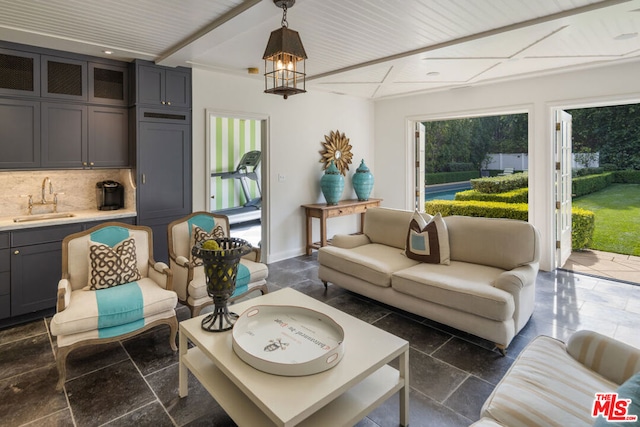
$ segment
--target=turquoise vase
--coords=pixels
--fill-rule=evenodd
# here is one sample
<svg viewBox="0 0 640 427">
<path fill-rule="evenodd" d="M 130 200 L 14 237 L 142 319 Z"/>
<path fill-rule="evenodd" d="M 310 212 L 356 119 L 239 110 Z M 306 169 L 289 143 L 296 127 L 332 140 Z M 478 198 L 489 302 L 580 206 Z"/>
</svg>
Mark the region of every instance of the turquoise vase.
<svg viewBox="0 0 640 427">
<path fill-rule="evenodd" d="M 328 205 L 336 205 L 341 198 L 344 188 L 344 178 L 339 171 L 332 160 L 329 167 L 326 170 L 320 181 L 321 189 Z"/>
<path fill-rule="evenodd" d="M 369 169 L 364 162 L 364 160 L 362 160 L 360 165 L 353 176 L 352 181 L 353 187 L 356 193 L 358 200 L 363 201 L 369 200 L 369 196 L 373 187 L 374 182 L 374 178 Z"/>
</svg>

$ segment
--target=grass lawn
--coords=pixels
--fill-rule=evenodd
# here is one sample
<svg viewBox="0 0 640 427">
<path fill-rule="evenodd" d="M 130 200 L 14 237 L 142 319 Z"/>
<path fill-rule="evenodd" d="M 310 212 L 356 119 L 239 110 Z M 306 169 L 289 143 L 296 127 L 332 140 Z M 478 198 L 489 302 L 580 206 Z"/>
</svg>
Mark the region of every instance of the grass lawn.
<svg viewBox="0 0 640 427">
<path fill-rule="evenodd" d="M 640 256 L 640 184 L 613 184 L 605 189 L 573 200 L 574 206 L 590 210 L 595 213 L 595 229 L 592 243 L 590 248 L 607 252 Z"/>
</svg>

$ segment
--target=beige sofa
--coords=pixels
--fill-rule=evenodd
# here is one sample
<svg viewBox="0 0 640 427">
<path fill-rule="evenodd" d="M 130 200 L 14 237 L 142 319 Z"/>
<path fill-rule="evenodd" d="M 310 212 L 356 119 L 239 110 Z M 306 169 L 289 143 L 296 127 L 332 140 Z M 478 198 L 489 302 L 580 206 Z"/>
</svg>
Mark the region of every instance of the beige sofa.
<svg viewBox="0 0 640 427">
<path fill-rule="evenodd" d="M 550 337 L 538 336 L 523 351 L 483 405 L 480 420 L 473 424 L 474 427 L 505 426 L 517 427 L 554 426 L 592 426 L 595 420 L 592 414 L 596 393 L 619 392 L 619 398 L 631 398 L 637 405 L 630 407 L 629 415 L 638 413 L 638 389 L 640 366 L 640 350 L 592 331 L 581 330 L 573 334 L 566 344 Z M 639 425 L 631 422 L 624 425 Z"/>
<path fill-rule="evenodd" d="M 407 257 L 404 252 L 410 221 L 414 212 L 384 208 L 369 208 L 365 215 L 362 235 L 335 235 L 330 246 L 321 247 L 318 255 L 320 280 L 331 283 L 368 297 L 492 341 L 503 351 L 527 322 L 533 312 L 535 299 L 535 282 L 539 266 L 539 234 L 531 224 L 522 221 L 458 216 L 445 217 L 450 250 L 450 265 L 418 262 Z M 422 214 L 427 221 L 431 219 L 430 215 Z"/>
</svg>

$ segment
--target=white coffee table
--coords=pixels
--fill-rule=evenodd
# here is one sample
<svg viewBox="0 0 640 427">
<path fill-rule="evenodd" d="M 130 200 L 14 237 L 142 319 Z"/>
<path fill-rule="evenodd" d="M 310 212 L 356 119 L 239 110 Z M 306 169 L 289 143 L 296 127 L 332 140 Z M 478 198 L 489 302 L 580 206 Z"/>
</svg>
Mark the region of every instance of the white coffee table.
<svg viewBox="0 0 640 427">
<path fill-rule="evenodd" d="M 179 330 L 180 361 L 179 376 L 179 395 L 184 398 L 188 393 L 188 371 L 191 371 L 238 426 L 352 426 L 398 391 L 400 396 L 400 425 L 407 426 L 409 421 L 409 343 L 402 339 L 292 289 L 286 288 L 230 306 L 238 315 L 254 305 L 292 305 L 305 307 L 325 313 L 341 325 L 345 334 L 343 359 L 333 368 L 314 375 L 293 377 L 279 376 L 261 372 L 242 361 L 232 350 L 232 331 L 214 333 L 201 330 L 201 316 L 181 322 Z M 399 370 L 386 364 L 399 358 Z M 188 349 L 188 339 L 195 346 Z"/>
</svg>

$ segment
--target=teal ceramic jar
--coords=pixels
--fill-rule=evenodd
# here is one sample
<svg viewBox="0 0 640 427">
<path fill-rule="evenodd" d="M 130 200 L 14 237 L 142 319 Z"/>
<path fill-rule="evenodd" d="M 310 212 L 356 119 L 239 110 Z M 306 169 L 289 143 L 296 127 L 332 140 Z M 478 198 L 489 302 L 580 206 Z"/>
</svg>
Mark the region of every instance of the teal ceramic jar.
<svg viewBox="0 0 640 427">
<path fill-rule="evenodd" d="M 359 201 L 367 201 L 373 187 L 374 182 L 374 178 L 369 169 L 364 162 L 364 160 L 362 160 L 360 165 L 353 176 L 352 181 L 353 186 Z"/>
<path fill-rule="evenodd" d="M 321 189 L 328 205 L 336 205 L 341 198 L 344 188 L 344 178 L 336 166 L 333 160 L 332 160 L 329 167 L 326 170 L 320 181 Z"/>
</svg>

